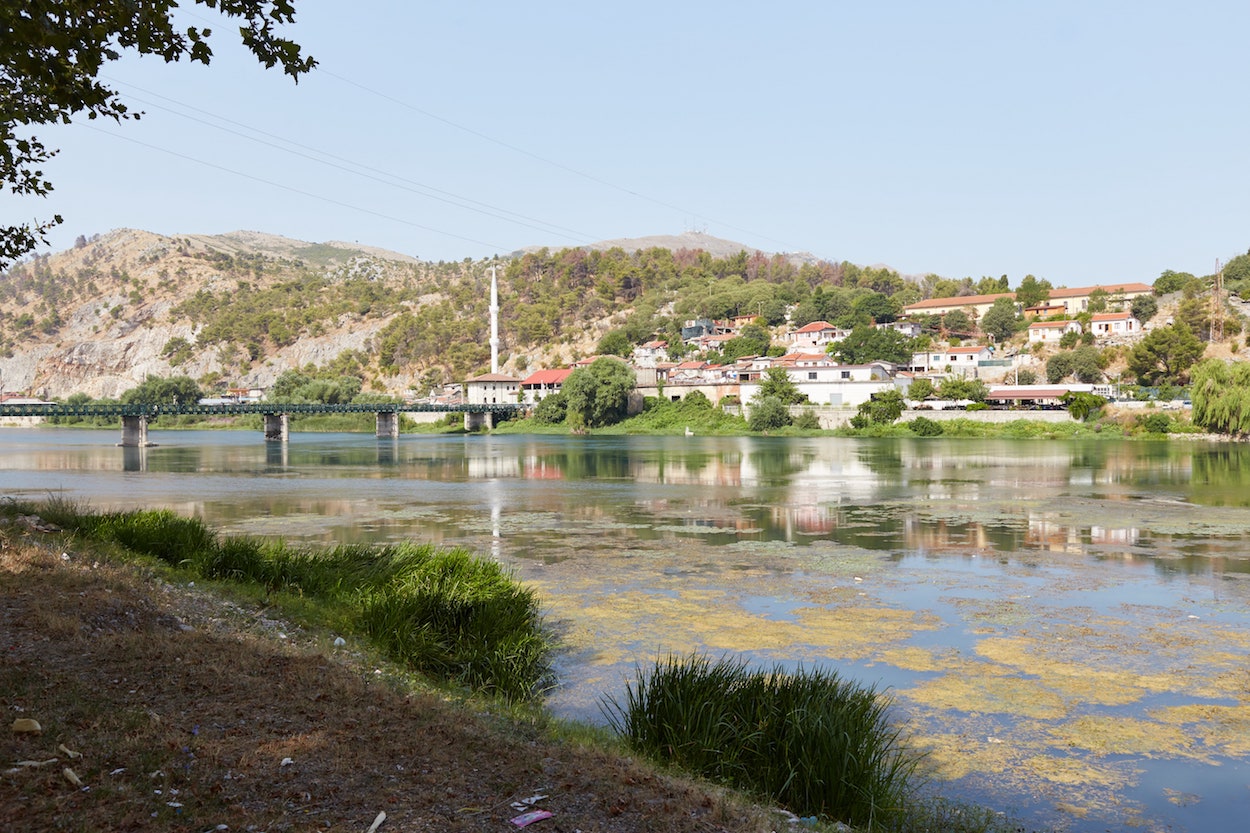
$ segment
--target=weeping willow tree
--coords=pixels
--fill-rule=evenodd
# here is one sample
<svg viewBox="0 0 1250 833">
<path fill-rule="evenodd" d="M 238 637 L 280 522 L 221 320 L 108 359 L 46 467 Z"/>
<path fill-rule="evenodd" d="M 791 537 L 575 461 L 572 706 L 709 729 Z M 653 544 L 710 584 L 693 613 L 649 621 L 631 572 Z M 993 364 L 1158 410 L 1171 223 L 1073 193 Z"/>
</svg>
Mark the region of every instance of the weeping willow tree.
<svg viewBox="0 0 1250 833">
<path fill-rule="evenodd" d="M 1191 373 L 1191 396 L 1193 404 L 1192 419 L 1195 424 L 1214 432 L 1228 434 L 1250 434 L 1250 363 L 1238 362 L 1230 364 L 1214 359 L 1208 359 L 1195 366 Z"/>
</svg>

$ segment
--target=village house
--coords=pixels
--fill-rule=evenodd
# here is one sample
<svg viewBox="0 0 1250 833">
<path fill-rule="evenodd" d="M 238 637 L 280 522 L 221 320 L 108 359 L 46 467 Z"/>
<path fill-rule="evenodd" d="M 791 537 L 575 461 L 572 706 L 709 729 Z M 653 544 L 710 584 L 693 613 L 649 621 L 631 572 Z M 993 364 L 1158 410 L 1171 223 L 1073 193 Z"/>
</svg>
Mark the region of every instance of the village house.
<svg viewBox="0 0 1250 833">
<path fill-rule="evenodd" d="M 849 331 L 840 329 L 825 321 L 814 321 L 796 329 L 788 331 L 784 336 L 784 341 L 787 347 L 794 350 L 811 349 L 824 349 L 830 344 L 843 339 L 848 335 Z"/>
<path fill-rule="evenodd" d="M 1057 344 L 1067 332 L 1081 333 L 1081 324 L 1073 319 L 1066 321 L 1046 321 L 1030 323 L 1027 329 L 1027 338 L 1030 343 Z"/>
<path fill-rule="evenodd" d="M 549 395 L 559 392 L 564 382 L 573 371 L 571 367 L 570 368 L 548 369 L 536 371 L 520 382 L 524 404 L 536 404 Z"/>
<path fill-rule="evenodd" d="M 638 368 L 655 368 L 658 362 L 667 358 L 667 341 L 661 340 L 653 340 L 634 347 L 632 354 L 632 363 Z"/>
<path fill-rule="evenodd" d="M 779 362 L 777 366 L 784 366 L 791 380 L 813 405 L 839 407 L 856 407 L 869 399 L 872 394 L 897 388 L 892 365 L 884 362 L 875 362 L 863 365 L 838 365 L 826 360 L 821 363 L 812 362 L 803 364 L 783 365 Z M 739 382 L 741 400 L 748 405 L 758 392 L 759 380 Z"/>
<path fill-rule="evenodd" d="M 944 315 L 949 312 L 960 310 L 967 311 L 974 319 L 979 319 L 993 306 L 994 302 L 1001 298 L 1006 298 L 1014 300 L 1014 292 L 982 295 L 975 295 L 927 299 L 904 307 L 904 313 L 910 316 L 919 314 L 932 315 Z"/>
<path fill-rule="evenodd" d="M 465 395 L 466 403 L 471 405 L 484 404 L 516 404 L 519 400 L 520 380 L 506 374 L 488 373 L 465 380 Z"/>
<path fill-rule="evenodd" d="M 879 330 L 892 330 L 900 333 L 906 337 L 911 338 L 919 337 L 922 333 L 923 328 L 919 323 L 910 321 L 895 321 L 884 323 L 874 324 L 874 327 Z"/>
<path fill-rule="evenodd" d="M 917 372 L 951 372 L 975 376 L 976 370 L 981 362 L 993 360 L 993 348 L 989 346 L 960 346 L 945 348 L 935 348 L 927 352 L 914 354 L 910 370 Z"/>
<path fill-rule="evenodd" d="M 1096 338 L 1102 338 L 1140 334 L 1142 330 L 1141 323 L 1129 312 L 1114 312 L 1110 313 L 1098 313 L 1091 316 L 1090 330 Z"/>
<path fill-rule="evenodd" d="M 1063 288 L 1050 290 L 1047 302 L 1050 306 L 1062 305 L 1066 314 L 1073 315 L 1088 310 L 1093 293 L 1100 290 L 1105 293 L 1109 304 L 1114 307 L 1130 302 L 1138 296 L 1153 294 L 1153 287 L 1142 283 L 1122 283 L 1080 288 Z"/>
</svg>

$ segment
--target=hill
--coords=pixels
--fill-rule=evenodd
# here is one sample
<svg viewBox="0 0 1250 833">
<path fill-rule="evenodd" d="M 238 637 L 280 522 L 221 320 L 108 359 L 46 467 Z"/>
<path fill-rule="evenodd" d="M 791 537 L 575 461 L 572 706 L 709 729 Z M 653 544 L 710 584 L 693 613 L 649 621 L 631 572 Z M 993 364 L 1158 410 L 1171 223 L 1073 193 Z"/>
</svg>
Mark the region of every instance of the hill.
<svg viewBox="0 0 1250 833">
<path fill-rule="evenodd" d="M 219 235 L 166 236 L 124 228 L 91 238 L 80 238 L 71 250 L 36 257 L 0 275 L 0 392 L 25 392 L 50 398 L 118 396 L 151 376 L 189 375 L 206 387 L 267 387 L 285 371 L 314 367 L 364 378 L 366 391 L 418 394 L 489 368 L 488 273 L 495 266 L 499 277 L 505 372 L 522 374 L 532 367 L 561 365 L 593 353 L 598 340 L 612 328 L 627 328 L 639 340 L 676 329 L 683 317 L 774 309 L 841 275 L 845 266 L 751 251 L 735 243 L 702 235 L 610 241 L 583 249 L 536 250 L 502 261 L 424 262 L 403 254 L 347 242 L 310 243 L 247 230 Z"/>
</svg>

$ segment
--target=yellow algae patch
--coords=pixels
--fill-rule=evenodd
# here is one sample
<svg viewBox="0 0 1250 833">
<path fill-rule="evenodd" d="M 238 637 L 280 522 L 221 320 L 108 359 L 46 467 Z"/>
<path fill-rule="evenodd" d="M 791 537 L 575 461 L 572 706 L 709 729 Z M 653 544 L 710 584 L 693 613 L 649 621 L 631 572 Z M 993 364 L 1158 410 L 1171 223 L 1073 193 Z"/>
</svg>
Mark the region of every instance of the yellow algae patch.
<svg viewBox="0 0 1250 833">
<path fill-rule="evenodd" d="M 1068 713 L 1062 697 L 1035 680 L 1009 674 L 1009 670 L 987 665 L 982 671 L 976 664 L 969 664 L 965 669 L 925 682 L 914 688 L 900 691 L 900 695 L 933 708 L 958 710 L 971 713 L 1001 713 L 1041 719 L 1061 719 Z"/>
<path fill-rule="evenodd" d="M 1111 754 L 1130 754 L 1151 757 L 1189 755 L 1192 745 L 1189 735 L 1175 726 L 1153 721 L 1122 717 L 1085 715 L 1051 728 L 1048 734 L 1063 746 L 1085 749 L 1100 755 Z"/>
<path fill-rule="evenodd" d="M 1250 756 L 1250 703 L 1236 706 L 1193 704 L 1173 707 L 1151 711 L 1150 716 L 1156 720 L 1184 727 L 1185 731 L 1205 744 L 1208 749 L 1220 755 L 1237 758 Z"/>
<path fill-rule="evenodd" d="M 1036 777 L 1058 784 L 1073 786 L 1089 786 L 1118 787 L 1125 784 L 1126 774 L 1123 768 L 1093 764 L 1085 760 L 1054 755 L 1036 755 L 1026 759 L 1022 764 Z"/>
<path fill-rule="evenodd" d="M 942 780 L 956 780 L 976 773 L 987 772 L 1010 772 L 1019 753 L 1003 743 L 990 743 L 985 739 L 963 734 L 927 734 L 922 737 L 913 737 L 913 744 L 925 752 L 924 765 L 926 774 Z"/>
<path fill-rule="evenodd" d="M 793 642 L 797 644 L 806 644 L 829 651 L 831 656 L 849 659 L 864 659 L 872 656 L 877 648 L 907 640 L 917 632 L 937 629 L 941 623 L 937 617 L 924 612 L 901 609 L 859 606 L 834 608 L 802 608 L 794 611 L 799 620 Z"/>
<path fill-rule="evenodd" d="M 929 650 L 912 646 L 906 646 L 897 648 L 890 648 L 879 653 L 876 657 L 880 661 L 904 670 L 921 672 L 946 670 L 950 668 L 951 660 L 941 658 Z"/>
<path fill-rule="evenodd" d="M 991 638 L 979 641 L 975 652 L 989 660 L 1036 677 L 1046 686 L 1069 697 L 1087 702 L 1108 705 L 1122 705 L 1137 701 L 1143 694 L 1136 675 L 1127 671 L 1119 671 L 1084 663 L 1054 659 L 1046 655 L 1053 646 L 1037 639 L 1022 638 Z"/>
</svg>

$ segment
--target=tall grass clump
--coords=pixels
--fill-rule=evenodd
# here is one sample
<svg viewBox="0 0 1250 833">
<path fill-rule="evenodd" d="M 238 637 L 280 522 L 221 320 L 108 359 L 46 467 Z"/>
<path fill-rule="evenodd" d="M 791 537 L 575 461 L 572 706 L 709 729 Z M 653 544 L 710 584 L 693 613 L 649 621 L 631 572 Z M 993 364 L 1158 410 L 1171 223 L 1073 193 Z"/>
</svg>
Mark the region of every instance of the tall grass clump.
<svg viewBox="0 0 1250 833">
<path fill-rule="evenodd" d="M 627 686 L 622 702 L 611 697 L 603 707 L 609 722 L 637 751 L 732 786 L 770 798 L 800 814 L 814 814 L 869 828 L 884 828 L 900 818 L 920 756 L 904 748 L 899 731 L 888 720 L 889 701 L 873 689 L 840 679 L 836 673 L 819 670 L 749 670 L 742 661 L 695 656 L 658 660 L 648 674 L 639 669 L 636 682 Z"/>
<path fill-rule="evenodd" d="M 386 586 L 362 596 L 360 617 L 367 634 L 392 658 L 466 686 L 519 701 L 535 694 L 546 678 L 548 645 L 540 627 L 537 599 L 532 591 L 519 585 L 495 563 L 478 559 L 464 549 L 432 552 Z"/>
<path fill-rule="evenodd" d="M 318 601 L 324 618 L 363 634 L 388 656 L 423 672 L 480 691 L 515 701 L 536 697 L 548 677 L 550 645 L 541 625 L 538 599 L 495 562 L 484 560 L 465 549 L 440 550 L 428 545 L 297 547 L 282 542 L 240 537 L 220 537 L 199 519 L 181 517 L 167 509 L 96 514 L 66 500 L 29 510 L 64 529 L 162 561 L 198 577 L 261 587 L 265 590 Z"/>
</svg>

